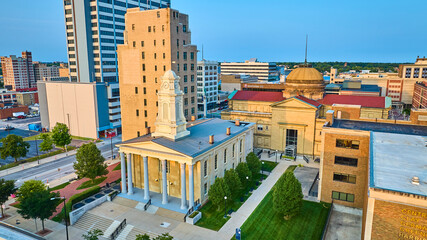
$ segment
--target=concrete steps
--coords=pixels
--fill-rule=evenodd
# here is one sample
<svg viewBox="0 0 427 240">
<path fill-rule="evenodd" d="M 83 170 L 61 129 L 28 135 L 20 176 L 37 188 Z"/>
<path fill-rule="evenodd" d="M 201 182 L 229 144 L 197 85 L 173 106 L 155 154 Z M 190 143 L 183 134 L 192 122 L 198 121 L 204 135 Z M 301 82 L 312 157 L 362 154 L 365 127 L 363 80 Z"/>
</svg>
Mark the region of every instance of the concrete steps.
<svg viewBox="0 0 427 240">
<path fill-rule="evenodd" d="M 126 226 L 120 233 L 117 237 L 116 240 L 126 240 L 129 234 L 132 230 L 135 227 L 131 225 L 126 225 Z M 133 239 L 135 239 L 134 237 Z"/>
<path fill-rule="evenodd" d="M 105 232 L 104 230 L 104 234 L 103 237 L 108 238 L 109 238 L 111 234 L 115 231 L 120 224 L 122 222 L 115 220 L 106 230 Z"/>
<path fill-rule="evenodd" d="M 127 207 L 134 208 L 138 205 L 139 202 L 132 200 L 124 198 L 118 196 L 114 198 L 113 203 L 119 204 Z"/>
<path fill-rule="evenodd" d="M 135 240 L 137 235 L 142 235 L 146 234 L 150 236 L 151 239 L 153 239 L 159 235 L 151 232 L 146 232 L 140 229 L 134 227 L 129 233 L 126 238 L 126 240 Z"/>
<path fill-rule="evenodd" d="M 103 233 L 112 225 L 113 221 L 113 220 L 102 217 L 89 213 L 85 213 L 77 222 L 74 226 L 75 227 L 85 231 L 89 231 L 93 229 L 98 229 L 102 231 Z"/>
</svg>

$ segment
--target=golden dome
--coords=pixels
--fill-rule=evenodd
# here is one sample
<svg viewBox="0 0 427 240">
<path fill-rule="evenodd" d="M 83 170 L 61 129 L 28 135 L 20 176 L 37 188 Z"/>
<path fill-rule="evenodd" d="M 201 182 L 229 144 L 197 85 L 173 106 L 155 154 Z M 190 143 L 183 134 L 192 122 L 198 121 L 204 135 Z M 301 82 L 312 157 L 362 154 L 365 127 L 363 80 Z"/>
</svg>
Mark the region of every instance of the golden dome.
<svg viewBox="0 0 427 240">
<path fill-rule="evenodd" d="M 299 83 L 303 82 L 308 83 L 323 83 L 324 80 L 322 74 L 314 68 L 308 67 L 299 67 L 291 71 L 291 73 L 287 76 L 286 81 L 288 83 Z"/>
</svg>

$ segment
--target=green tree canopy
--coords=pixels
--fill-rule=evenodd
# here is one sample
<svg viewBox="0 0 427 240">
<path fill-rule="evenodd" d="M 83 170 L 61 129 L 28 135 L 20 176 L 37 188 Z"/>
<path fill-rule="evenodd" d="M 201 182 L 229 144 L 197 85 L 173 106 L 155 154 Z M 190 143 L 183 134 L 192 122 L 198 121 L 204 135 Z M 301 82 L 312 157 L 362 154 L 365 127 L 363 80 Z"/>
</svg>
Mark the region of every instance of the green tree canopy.
<svg viewBox="0 0 427 240">
<path fill-rule="evenodd" d="M 251 170 L 252 174 L 253 177 L 257 176 L 260 173 L 262 165 L 261 161 L 259 159 L 255 153 L 251 152 L 247 155 L 246 159 L 247 165 L 248 163 L 248 168 Z"/>
<path fill-rule="evenodd" d="M 103 232 L 99 229 L 92 229 L 92 230 L 82 236 L 84 239 L 85 240 L 98 240 L 98 237 L 103 235 Z"/>
<path fill-rule="evenodd" d="M 168 234 L 170 233 L 163 233 L 163 234 L 154 238 L 153 240 L 173 240 L 173 237 Z"/>
<path fill-rule="evenodd" d="M 53 143 L 57 146 L 65 148 L 65 146 L 71 143 L 71 135 L 70 135 L 68 127 L 65 124 L 61 123 L 56 123 L 55 127 L 52 130 L 52 135 Z"/>
<path fill-rule="evenodd" d="M 248 163 L 242 162 L 238 164 L 236 168 L 236 171 L 240 180 L 242 187 L 245 188 L 249 187 L 252 180 L 252 173 L 249 168 L 247 164 Z M 248 179 L 245 178 L 248 177 Z"/>
<path fill-rule="evenodd" d="M 216 207 L 221 208 L 221 205 L 222 207 L 224 202 L 224 198 L 226 195 L 229 199 L 230 197 L 230 191 L 227 184 L 225 182 L 223 178 L 217 178 L 214 183 L 210 188 L 208 193 L 209 199 L 210 200 L 212 201 L 213 205 L 218 206 Z"/>
<path fill-rule="evenodd" d="M 288 171 L 283 174 L 275 185 L 273 189 L 273 204 L 274 208 L 278 213 L 283 215 L 286 220 L 296 215 L 300 212 L 303 202 L 303 196 L 300 182 L 299 182 L 291 171 Z"/>
<path fill-rule="evenodd" d="M 1 216 L 4 216 L 3 208 L 1 206 L 2 205 L 7 201 L 10 195 L 16 192 L 15 182 L 14 180 L 10 180 L 0 179 L 0 204 L 1 212 Z"/>
<path fill-rule="evenodd" d="M 42 181 L 38 180 L 28 180 L 23 183 L 19 189 L 18 192 L 17 197 L 18 195 L 18 201 L 22 201 L 24 198 L 28 198 L 33 192 L 40 192 L 47 189 L 46 188 L 45 184 Z"/>
<path fill-rule="evenodd" d="M 42 227 L 44 231 L 44 220 L 50 217 L 56 211 L 56 207 L 59 201 L 58 199 L 50 200 L 59 196 L 59 193 L 50 192 L 49 190 L 45 189 L 46 190 L 32 192 L 27 196 L 21 199 L 20 203 L 20 207 L 17 211 L 23 218 L 28 219 L 32 218 L 33 219 L 39 218 L 42 222 Z"/>
<path fill-rule="evenodd" d="M 239 176 L 238 175 L 234 169 L 230 169 L 226 171 L 224 176 L 224 180 L 227 185 L 229 190 L 230 190 L 230 197 L 233 199 L 235 199 L 240 196 L 242 192 L 241 187 L 242 187 Z"/>
<path fill-rule="evenodd" d="M 136 239 L 134 240 L 150 240 L 150 236 L 146 234 L 143 235 L 139 234 L 137 236 L 136 234 Z"/>
<path fill-rule="evenodd" d="M 43 133 L 41 134 L 40 135 L 40 139 L 43 140 L 41 144 L 40 142 L 40 150 L 43 151 L 50 151 L 53 147 L 52 148 L 53 142 L 53 141 L 49 134 L 47 133 Z"/>
<path fill-rule="evenodd" d="M 0 148 L 0 155 L 2 159 L 5 159 L 10 156 L 14 158 L 15 162 L 17 162 L 18 158 L 23 157 L 25 157 L 27 153 L 30 146 L 30 144 L 24 141 L 22 137 L 12 134 L 11 134 L 6 137 L 1 139 L 2 145 Z"/>
<path fill-rule="evenodd" d="M 87 177 L 91 179 L 93 183 L 96 177 L 104 175 L 108 173 L 107 169 L 106 171 L 107 166 L 104 162 L 104 158 L 101 154 L 100 150 L 96 146 L 93 142 L 86 144 L 82 145 L 78 150 L 76 156 L 77 162 L 74 163 L 74 169 L 76 170 L 76 174 L 81 178 Z"/>
</svg>

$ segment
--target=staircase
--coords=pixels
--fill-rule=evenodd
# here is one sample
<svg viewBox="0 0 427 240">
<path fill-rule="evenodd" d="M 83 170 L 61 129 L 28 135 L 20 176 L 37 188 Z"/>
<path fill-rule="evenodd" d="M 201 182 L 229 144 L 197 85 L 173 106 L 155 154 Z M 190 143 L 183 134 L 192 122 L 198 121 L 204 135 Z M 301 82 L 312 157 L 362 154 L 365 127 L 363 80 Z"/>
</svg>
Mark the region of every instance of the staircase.
<svg viewBox="0 0 427 240">
<path fill-rule="evenodd" d="M 102 217 L 89 213 L 85 213 L 73 226 L 87 232 L 93 229 L 98 229 L 102 231 L 104 233 L 110 226 L 114 222 L 113 220 Z"/>
</svg>

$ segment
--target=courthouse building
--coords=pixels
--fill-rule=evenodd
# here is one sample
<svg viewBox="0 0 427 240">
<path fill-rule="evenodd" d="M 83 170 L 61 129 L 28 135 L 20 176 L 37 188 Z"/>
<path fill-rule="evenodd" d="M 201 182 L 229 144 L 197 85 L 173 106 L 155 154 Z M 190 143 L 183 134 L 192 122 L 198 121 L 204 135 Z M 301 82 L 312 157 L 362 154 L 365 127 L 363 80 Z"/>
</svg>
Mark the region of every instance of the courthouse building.
<svg viewBox="0 0 427 240">
<path fill-rule="evenodd" d="M 121 154 L 122 176 L 122 197 L 131 199 L 146 203 L 151 199 L 153 205 L 172 210 L 185 213 L 190 208 L 207 201 L 209 188 L 214 182 L 216 177 L 223 177 L 226 170 L 236 167 L 239 162 L 245 161 L 246 155 L 253 150 L 253 140 L 254 124 L 237 121 L 229 121 L 218 119 L 209 119 L 186 122 L 183 109 L 183 93 L 180 89 L 180 78 L 172 71 L 167 71 L 161 80 L 161 87 L 158 95 L 159 109 L 157 118 L 155 123 L 156 129 L 153 133 L 126 141 L 119 145 Z M 125 155 L 127 160 L 127 179 L 125 171 Z"/>
</svg>

